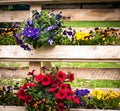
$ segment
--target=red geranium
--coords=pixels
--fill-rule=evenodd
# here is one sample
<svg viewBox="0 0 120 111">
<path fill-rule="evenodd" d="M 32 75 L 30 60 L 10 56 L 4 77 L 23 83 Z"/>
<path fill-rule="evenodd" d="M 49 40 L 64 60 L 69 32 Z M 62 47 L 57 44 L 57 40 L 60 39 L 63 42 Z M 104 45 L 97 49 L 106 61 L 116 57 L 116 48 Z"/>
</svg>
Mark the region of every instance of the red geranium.
<svg viewBox="0 0 120 111">
<path fill-rule="evenodd" d="M 63 103 L 59 103 L 57 106 L 58 111 L 62 111 L 66 108 L 65 107 Z"/>
<path fill-rule="evenodd" d="M 63 72 L 62 71 L 58 71 L 56 75 L 56 78 L 61 81 L 65 81 L 66 78 L 66 74 Z"/>
<path fill-rule="evenodd" d="M 56 98 L 61 99 L 59 100 L 63 100 L 64 99 L 66 95 L 65 91 L 61 90 L 58 90 L 60 91 L 56 93 Z"/>
<path fill-rule="evenodd" d="M 74 79 L 74 74 L 72 73 L 71 72 L 68 76 L 68 77 L 71 83 Z"/>
<path fill-rule="evenodd" d="M 73 94 L 74 94 L 72 90 L 68 89 L 66 91 L 66 99 L 71 100 L 73 98 Z"/>
</svg>

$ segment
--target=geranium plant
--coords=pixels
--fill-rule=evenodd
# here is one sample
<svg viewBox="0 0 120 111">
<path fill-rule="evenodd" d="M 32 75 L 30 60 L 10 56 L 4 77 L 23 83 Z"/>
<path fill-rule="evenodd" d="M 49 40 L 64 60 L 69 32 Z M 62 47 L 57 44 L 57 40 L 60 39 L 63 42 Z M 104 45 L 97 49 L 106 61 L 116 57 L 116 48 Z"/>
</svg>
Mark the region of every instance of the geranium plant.
<svg viewBox="0 0 120 111">
<path fill-rule="evenodd" d="M 58 71 L 57 69 L 51 70 L 46 72 L 46 70 L 48 69 L 44 68 L 44 73 L 37 74 L 33 73 L 36 71 L 29 72 L 28 74 L 30 77 L 31 78 L 27 78 L 26 81 L 23 86 L 22 85 L 20 89 L 18 92 L 18 96 L 24 104 L 26 106 L 27 110 L 32 111 L 68 111 L 71 106 L 75 104 L 78 105 L 80 104 L 80 100 L 75 94 L 72 90 L 70 84 L 68 84 L 68 82 L 72 82 L 74 79 L 74 74 L 69 72 L 68 74 L 67 74 L 62 71 Z"/>
</svg>

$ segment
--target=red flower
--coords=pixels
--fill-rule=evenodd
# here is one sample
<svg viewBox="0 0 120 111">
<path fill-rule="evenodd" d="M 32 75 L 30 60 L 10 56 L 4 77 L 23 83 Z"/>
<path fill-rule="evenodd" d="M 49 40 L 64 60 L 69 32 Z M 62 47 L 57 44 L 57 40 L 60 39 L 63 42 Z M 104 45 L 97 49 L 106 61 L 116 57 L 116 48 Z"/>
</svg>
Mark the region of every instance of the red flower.
<svg viewBox="0 0 120 111">
<path fill-rule="evenodd" d="M 27 87 L 29 88 L 33 88 L 37 86 L 36 85 L 35 83 L 27 83 Z"/>
<path fill-rule="evenodd" d="M 68 85 L 66 84 L 60 84 L 60 88 L 61 90 L 65 90 L 66 89 Z"/>
<path fill-rule="evenodd" d="M 43 75 L 41 74 L 37 75 L 35 75 L 35 78 L 36 82 L 41 82 L 43 77 Z"/>
<path fill-rule="evenodd" d="M 74 103 L 79 104 L 80 104 L 80 101 L 78 97 L 73 97 L 73 99 Z"/>
<path fill-rule="evenodd" d="M 35 70 L 32 70 L 32 72 L 28 72 L 27 76 L 28 75 L 34 75 Z"/>
<path fill-rule="evenodd" d="M 54 80 L 52 86 L 53 87 L 58 87 L 60 82 L 59 80 Z"/>
<path fill-rule="evenodd" d="M 56 91 L 57 89 L 57 87 L 53 87 L 47 90 L 51 93 L 52 93 Z"/>
<path fill-rule="evenodd" d="M 71 72 L 68 76 L 68 77 L 71 83 L 74 79 L 74 74 L 72 73 Z"/>
<path fill-rule="evenodd" d="M 51 76 L 49 75 L 44 75 L 42 79 L 42 84 L 43 86 L 47 86 L 51 84 L 53 80 Z"/>
<path fill-rule="evenodd" d="M 17 93 L 19 98 L 24 101 L 32 101 L 32 97 L 28 95 L 27 94 L 24 90 L 19 90 L 18 93 Z"/>
<path fill-rule="evenodd" d="M 61 71 L 59 71 L 58 73 L 57 71 L 56 78 L 61 81 L 65 81 L 66 77 L 66 74 Z"/>
<path fill-rule="evenodd" d="M 61 90 L 58 90 L 60 91 L 56 93 L 56 98 L 61 99 L 61 100 L 65 98 L 66 94 L 65 91 Z"/>
<path fill-rule="evenodd" d="M 69 89 L 67 89 L 66 92 L 66 99 L 71 100 L 73 97 L 73 91 Z"/>
<path fill-rule="evenodd" d="M 66 108 L 65 107 L 63 103 L 59 103 L 57 106 L 58 111 L 62 111 Z"/>
</svg>

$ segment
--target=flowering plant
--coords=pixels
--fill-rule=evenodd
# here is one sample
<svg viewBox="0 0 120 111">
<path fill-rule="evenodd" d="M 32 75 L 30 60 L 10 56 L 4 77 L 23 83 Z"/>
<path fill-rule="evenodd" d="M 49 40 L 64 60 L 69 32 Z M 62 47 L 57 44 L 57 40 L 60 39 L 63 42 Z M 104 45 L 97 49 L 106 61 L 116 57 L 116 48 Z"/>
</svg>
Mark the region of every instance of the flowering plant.
<svg viewBox="0 0 120 111">
<path fill-rule="evenodd" d="M 49 12 L 45 10 L 43 12 L 43 10 L 39 13 L 38 11 L 34 10 L 33 13 L 31 20 L 30 18 L 26 21 L 24 21 L 20 26 L 18 23 L 14 23 L 13 27 L 14 27 L 18 28 L 18 32 L 13 34 L 15 35 L 13 36 L 15 36 L 17 41 L 21 46 L 22 47 L 27 50 L 30 50 L 30 46 L 28 45 L 32 45 L 34 47 L 32 48 L 37 48 L 38 46 L 38 48 L 42 46 L 53 46 L 57 44 L 57 40 L 60 35 L 62 31 L 62 17 L 61 13 L 63 12 L 61 12 L 57 14 L 52 13 L 54 12 Z"/>
<path fill-rule="evenodd" d="M 26 106 L 27 110 L 32 111 L 68 111 L 70 107 L 74 104 L 80 104 L 80 100 L 75 94 L 72 90 L 70 84 L 68 84 L 68 82 L 72 82 L 74 79 L 74 74 L 69 72 L 68 75 L 65 73 L 56 69 L 49 71 L 46 72 L 45 70 L 47 70 L 45 67 L 44 69 L 44 73 L 37 74 L 39 75 L 34 74 L 34 69 L 33 71 L 28 73 L 28 74 L 30 77 L 31 78 L 27 78 L 26 81 L 23 86 L 22 85 L 20 89 L 18 92 L 18 96 L 21 100 Z"/>
</svg>

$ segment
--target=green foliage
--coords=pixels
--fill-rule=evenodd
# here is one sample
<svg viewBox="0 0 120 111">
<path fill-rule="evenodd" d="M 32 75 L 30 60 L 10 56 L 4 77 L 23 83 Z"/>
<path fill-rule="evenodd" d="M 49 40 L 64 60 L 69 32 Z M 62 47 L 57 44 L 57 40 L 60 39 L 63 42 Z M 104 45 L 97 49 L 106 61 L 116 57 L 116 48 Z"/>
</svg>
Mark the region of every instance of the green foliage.
<svg viewBox="0 0 120 111">
<path fill-rule="evenodd" d="M 15 37 L 11 36 L 5 36 L 7 37 L 3 36 L 0 36 L 0 45 L 17 45 L 17 43 Z"/>
</svg>

